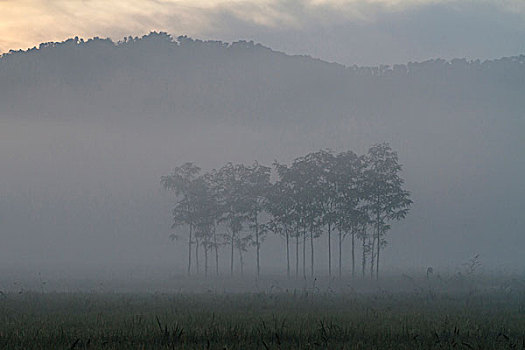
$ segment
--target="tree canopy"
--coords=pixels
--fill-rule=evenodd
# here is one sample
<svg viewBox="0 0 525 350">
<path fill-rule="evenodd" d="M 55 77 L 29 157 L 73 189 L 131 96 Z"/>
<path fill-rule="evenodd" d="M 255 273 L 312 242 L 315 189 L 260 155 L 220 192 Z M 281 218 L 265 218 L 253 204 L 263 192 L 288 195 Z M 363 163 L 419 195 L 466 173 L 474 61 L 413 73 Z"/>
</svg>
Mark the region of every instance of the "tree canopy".
<svg viewBox="0 0 525 350">
<path fill-rule="evenodd" d="M 342 275 L 342 241 L 351 235 L 352 276 L 355 276 L 356 239 L 362 241 L 362 267 L 364 272 L 366 261 L 370 260 L 371 276 L 379 277 L 380 248 L 386 245 L 386 234 L 392 222 L 405 218 L 412 203 L 409 192 L 405 189 L 397 154 L 387 143 L 372 145 L 365 155 L 360 156 L 351 151 L 335 154 L 329 150 L 314 152 L 295 159 L 289 164 L 274 163 L 275 180 L 271 182 L 271 168 L 255 162 L 252 166 L 229 163 L 218 169 L 200 175 L 201 169 L 191 163 L 186 163 L 174 169 L 173 173 L 160 179 L 166 189 L 174 191 L 177 199 L 173 211 L 174 229 L 184 225 L 188 227 L 188 273 L 191 273 L 191 259 L 192 245 L 196 244 L 195 259 L 198 268 L 199 244 L 205 251 L 205 274 L 208 270 L 208 250 L 214 248 L 216 256 L 216 270 L 218 274 L 218 246 L 228 246 L 230 255 L 230 274 L 234 273 L 235 251 L 239 257 L 241 274 L 244 269 L 244 254 L 251 246 L 256 248 L 256 273 L 260 274 L 260 248 L 266 234 L 270 232 L 284 238 L 286 246 L 287 276 L 291 275 L 290 244 L 295 237 L 296 249 L 296 260 L 295 275 L 299 275 L 299 246 L 302 240 L 303 276 L 307 275 L 306 261 L 307 243 L 309 243 L 310 263 L 310 275 L 315 276 L 314 241 L 326 234 L 328 241 L 328 274 L 332 271 L 331 233 L 338 231 L 339 261 L 339 275 Z M 217 236 L 217 230 L 223 232 Z"/>
</svg>

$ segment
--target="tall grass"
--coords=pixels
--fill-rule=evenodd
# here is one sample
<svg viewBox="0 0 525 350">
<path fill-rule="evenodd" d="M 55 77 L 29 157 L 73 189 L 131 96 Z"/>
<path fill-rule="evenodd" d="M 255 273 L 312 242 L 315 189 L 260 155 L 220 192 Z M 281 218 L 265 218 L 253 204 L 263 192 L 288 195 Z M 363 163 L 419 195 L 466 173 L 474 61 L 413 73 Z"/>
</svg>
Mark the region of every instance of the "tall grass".
<svg viewBox="0 0 525 350">
<path fill-rule="evenodd" d="M 9 349 L 227 349 L 482 349 L 525 349 L 525 292 L 509 293 L 505 291 L 455 295 L 443 293 L 431 295 L 421 292 L 393 294 L 384 291 L 372 294 L 294 293 L 250 293 L 230 295 L 209 293 L 195 294 L 65 294 L 61 293 L 51 294 L 34 293 L 6 294 L 0 299 L 0 348 Z"/>
</svg>

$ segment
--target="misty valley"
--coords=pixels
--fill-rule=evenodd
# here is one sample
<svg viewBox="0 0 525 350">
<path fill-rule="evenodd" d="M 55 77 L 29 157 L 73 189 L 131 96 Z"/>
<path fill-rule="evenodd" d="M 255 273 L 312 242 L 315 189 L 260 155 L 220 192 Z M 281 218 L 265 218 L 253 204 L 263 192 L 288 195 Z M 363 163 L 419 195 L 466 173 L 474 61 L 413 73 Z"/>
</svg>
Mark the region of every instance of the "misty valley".
<svg viewBox="0 0 525 350">
<path fill-rule="evenodd" d="M 28 50 L 10 50 L 0 56 L 0 349 L 525 349 L 524 173 L 525 169 L 525 55 L 488 60 L 441 59 L 382 66 L 346 66 L 306 56 L 289 55 L 250 41 L 222 42 L 154 32 L 117 41 L 96 37 L 43 43 Z"/>
</svg>

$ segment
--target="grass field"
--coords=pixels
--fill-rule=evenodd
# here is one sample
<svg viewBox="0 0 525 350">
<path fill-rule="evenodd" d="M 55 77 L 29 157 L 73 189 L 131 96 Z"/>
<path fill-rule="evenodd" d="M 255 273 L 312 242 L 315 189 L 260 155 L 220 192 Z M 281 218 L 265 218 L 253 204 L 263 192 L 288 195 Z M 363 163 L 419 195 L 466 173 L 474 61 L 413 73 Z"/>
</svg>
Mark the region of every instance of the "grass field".
<svg viewBox="0 0 525 350">
<path fill-rule="evenodd" d="M 488 289 L 469 288 L 454 292 L 430 289 L 396 292 L 391 292 L 378 288 L 372 292 L 356 292 L 336 293 L 332 291 L 287 290 L 283 291 L 226 294 L 212 292 L 186 293 L 96 293 L 10 292 L 0 295 L 0 348 L 9 349 L 316 349 L 525 349 L 525 291 L 500 287 Z"/>
</svg>

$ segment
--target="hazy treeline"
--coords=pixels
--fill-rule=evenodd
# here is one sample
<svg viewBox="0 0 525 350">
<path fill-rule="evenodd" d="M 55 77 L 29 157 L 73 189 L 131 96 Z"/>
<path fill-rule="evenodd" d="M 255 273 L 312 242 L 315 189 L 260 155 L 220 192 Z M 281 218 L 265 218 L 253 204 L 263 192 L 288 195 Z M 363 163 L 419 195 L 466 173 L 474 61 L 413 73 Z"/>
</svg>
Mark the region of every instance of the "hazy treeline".
<svg viewBox="0 0 525 350">
<path fill-rule="evenodd" d="M 444 60 L 440 59 L 402 65 L 370 67 L 346 66 L 301 56 L 288 56 L 252 42 L 240 41 L 231 44 L 219 41 L 203 41 L 181 36 L 175 39 L 165 33 L 152 33 L 141 38 L 126 38 L 116 43 L 108 39 L 95 38 L 86 41 L 77 38 L 58 43 L 45 43 L 34 49 L 6 53 L 0 59 L 0 101 L 5 115 L 17 115 L 26 117 L 38 113 L 39 118 L 54 117 L 98 118 L 100 109 L 104 109 L 104 116 L 121 116 L 127 119 L 140 118 L 163 118 L 176 115 L 178 119 L 199 119 L 219 121 L 247 119 L 269 122 L 279 120 L 294 122 L 307 120 L 320 123 L 330 119 L 348 115 L 363 118 L 376 118 L 388 115 L 388 119 L 398 120 L 409 104 L 411 110 L 422 113 L 429 108 L 446 107 L 466 112 L 471 110 L 516 113 L 523 109 L 515 108 L 525 74 L 523 67 L 525 56 L 489 61 Z M 51 109 L 47 102 L 51 99 L 56 101 Z M 497 103 L 500 98 L 510 103 Z"/>
<path fill-rule="evenodd" d="M 300 247 L 302 243 L 302 273 L 306 278 L 306 245 L 310 242 L 310 276 L 315 276 L 314 240 L 326 235 L 328 252 L 328 274 L 332 276 L 332 235 L 337 236 L 338 254 L 338 275 L 342 276 L 343 240 L 349 236 L 351 240 L 352 277 L 356 272 L 356 241 L 360 241 L 362 278 L 365 278 L 365 267 L 369 258 L 371 276 L 379 277 L 380 250 L 387 244 L 386 237 L 391 221 L 404 219 L 412 203 L 409 192 L 403 188 L 404 181 L 400 176 L 401 166 L 396 152 L 387 144 L 378 144 L 371 147 L 365 155 L 358 155 L 351 151 L 336 154 L 323 150 L 294 159 L 291 165 L 273 163 L 277 178 L 271 183 L 271 168 L 257 163 L 250 166 L 228 163 L 218 170 L 202 173 L 200 168 L 192 163 L 186 163 L 176 168 L 171 175 L 162 177 L 161 182 L 165 188 L 174 191 L 178 199 L 173 211 L 173 228 L 188 226 L 188 260 L 187 273 L 191 274 L 193 260 L 199 273 L 199 250 L 204 251 L 204 274 L 208 274 L 210 252 L 215 254 L 215 272 L 219 275 L 219 247 L 229 246 L 230 262 L 230 274 L 234 273 L 234 251 L 238 251 L 241 275 L 243 271 L 243 255 L 251 246 L 256 248 L 257 275 L 260 275 L 260 248 L 265 236 L 270 233 L 283 236 L 285 244 L 287 277 L 291 276 L 291 257 L 290 246 L 295 240 L 295 277 L 299 276 Z M 192 261 L 192 246 L 196 248 Z M 177 239 L 180 235 L 174 234 L 172 239 Z"/>
</svg>

